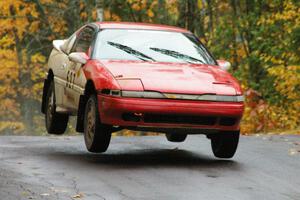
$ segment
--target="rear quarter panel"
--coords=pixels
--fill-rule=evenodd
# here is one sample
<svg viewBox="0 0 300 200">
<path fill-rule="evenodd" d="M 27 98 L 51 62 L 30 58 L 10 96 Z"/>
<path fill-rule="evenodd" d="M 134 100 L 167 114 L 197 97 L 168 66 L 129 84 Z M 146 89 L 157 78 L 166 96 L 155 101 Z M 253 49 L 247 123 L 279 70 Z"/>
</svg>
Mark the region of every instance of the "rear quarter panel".
<svg viewBox="0 0 300 200">
<path fill-rule="evenodd" d="M 56 103 L 58 106 L 62 106 L 63 104 L 63 97 L 66 78 L 66 71 L 63 67 L 63 63 L 68 62 L 69 62 L 68 57 L 67 55 L 53 48 L 49 57 L 48 62 L 48 72 L 50 69 L 52 70 L 54 75 L 55 89 Z"/>
</svg>

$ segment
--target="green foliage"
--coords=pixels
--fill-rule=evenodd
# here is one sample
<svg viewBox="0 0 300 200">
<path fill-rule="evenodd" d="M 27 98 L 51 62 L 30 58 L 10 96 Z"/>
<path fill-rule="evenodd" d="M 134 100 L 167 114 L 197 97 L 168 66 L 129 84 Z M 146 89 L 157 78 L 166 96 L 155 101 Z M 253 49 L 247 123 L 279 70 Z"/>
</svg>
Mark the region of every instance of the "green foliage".
<svg viewBox="0 0 300 200">
<path fill-rule="evenodd" d="M 300 71 L 300 2 L 293 0 L 228 0 L 224 1 L 214 0 L 104 0 L 104 20 L 109 21 L 124 21 L 156 23 L 180 26 L 187 29 L 196 34 L 203 43 L 212 51 L 216 58 L 229 60 L 233 66 L 231 71 L 241 82 L 247 96 L 245 115 L 242 126 L 243 133 L 266 131 L 278 128 L 285 129 L 294 129 L 299 127 L 300 119 L 299 101 L 300 97 L 299 75 Z M 52 40 L 66 38 L 84 24 L 96 20 L 96 0 L 26 0 L 12 0 L 10 1 L 0 1 L 0 56 L 2 63 L 0 71 L 0 133 L 40 132 L 43 122 L 39 109 L 43 77 L 46 59 L 50 52 Z"/>
</svg>

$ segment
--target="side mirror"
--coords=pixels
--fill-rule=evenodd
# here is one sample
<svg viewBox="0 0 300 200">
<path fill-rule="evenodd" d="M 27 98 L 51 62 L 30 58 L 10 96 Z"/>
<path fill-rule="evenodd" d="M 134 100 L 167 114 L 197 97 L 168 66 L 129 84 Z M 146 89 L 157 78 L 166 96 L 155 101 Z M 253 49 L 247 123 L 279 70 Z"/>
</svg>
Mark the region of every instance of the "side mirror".
<svg viewBox="0 0 300 200">
<path fill-rule="evenodd" d="M 230 69 L 231 65 L 231 63 L 225 60 L 217 60 L 218 65 L 219 65 L 222 70 L 227 71 Z"/>
<path fill-rule="evenodd" d="M 52 44 L 53 42 L 53 47 L 57 50 L 61 52 L 62 52 L 62 48 L 61 47 L 65 42 L 65 40 L 53 40 Z"/>
<path fill-rule="evenodd" d="M 69 60 L 74 62 L 82 64 L 87 64 L 85 63 L 89 60 L 89 56 L 86 53 L 82 52 L 74 52 L 70 54 L 69 55 Z"/>
</svg>

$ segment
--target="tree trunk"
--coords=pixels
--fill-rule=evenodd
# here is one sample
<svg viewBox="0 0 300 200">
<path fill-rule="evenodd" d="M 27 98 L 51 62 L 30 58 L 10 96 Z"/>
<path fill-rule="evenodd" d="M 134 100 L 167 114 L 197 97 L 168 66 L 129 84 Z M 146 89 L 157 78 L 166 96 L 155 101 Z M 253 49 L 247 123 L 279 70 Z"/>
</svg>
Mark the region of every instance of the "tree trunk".
<svg viewBox="0 0 300 200">
<path fill-rule="evenodd" d="M 212 0 L 207 0 L 208 10 L 209 21 L 208 25 L 209 39 L 213 38 L 213 29 L 214 31 L 213 23 L 214 25 L 213 20 L 213 4 Z"/>
<path fill-rule="evenodd" d="M 185 1 L 180 1 L 179 6 L 179 13 L 178 26 L 183 27 L 187 29 L 192 32 L 195 32 L 195 22 L 197 22 L 196 16 L 197 6 L 197 1 L 195 0 L 183 0 Z"/>
<path fill-rule="evenodd" d="M 22 44 L 17 32 L 17 28 L 13 28 L 13 32 L 14 36 L 16 52 L 17 56 L 18 70 L 18 74 L 19 84 L 14 88 L 16 88 L 17 96 L 17 101 L 20 106 L 20 109 L 22 120 L 26 128 L 26 132 L 30 134 L 34 131 L 33 115 L 34 109 L 33 104 L 33 100 L 29 97 L 30 96 L 22 93 L 25 92 L 21 89 L 27 89 L 32 88 L 33 83 L 32 83 L 30 71 L 28 68 L 29 64 L 30 63 L 24 64 L 24 62 L 22 52 Z M 10 11 L 11 16 L 17 16 L 15 14 L 15 8 L 11 6 Z M 30 60 L 30 55 L 27 54 L 27 61 L 29 62 Z M 17 18 L 13 17 L 14 22 Z"/>
<path fill-rule="evenodd" d="M 238 66 L 238 60 L 237 49 L 237 45 L 236 36 L 237 38 L 236 31 L 237 15 L 236 4 L 236 0 L 231 0 L 231 6 L 233 11 L 232 14 L 232 29 L 233 33 L 232 36 L 232 40 L 233 46 L 232 44 L 233 50 L 233 60 L 232 67 L 233 65 L 233 70 L 236 70 Z"/>
<path fill-rule="evenodd" d="M 104 0 L 96 0 L 96 7 L 97 17 L 97 21 L 101 21 L 100 22 L 104 21 Z"/>
</svg>

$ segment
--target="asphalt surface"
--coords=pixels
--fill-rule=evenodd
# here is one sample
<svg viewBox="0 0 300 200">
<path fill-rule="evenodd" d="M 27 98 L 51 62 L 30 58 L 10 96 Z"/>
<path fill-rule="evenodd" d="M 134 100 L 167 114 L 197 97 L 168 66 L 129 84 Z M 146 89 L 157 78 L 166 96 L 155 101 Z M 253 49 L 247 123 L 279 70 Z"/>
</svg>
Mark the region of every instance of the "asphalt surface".
<svg viewBox="0 0 300 200">
<path fill-rule="evenodd" d="M 86 151 L 82 137 L 78 136 L 68 137 L 40 137 L 18 136 L 0 136 L 0 200 L 37 199 L 105 199 L 109 200 L 128 199 L 148 200 L 181 199 L 187 200 L 210 199 L 235 199 L 239 200 L 250 199 L 277 199 L 281 200 L 290 199 L 300 200 L 300 136 L 242 136 L 237 153 L 233 160 L 222 160 L 214 158 L 211 151 L 209 140 L 202 136 L 189 136 L 184 143 L 177 144 L 168 142 L 164 136 L 130 137 L 113 137 L 108 151 L 103 154 L 91 154 Z"/>
</svg>

